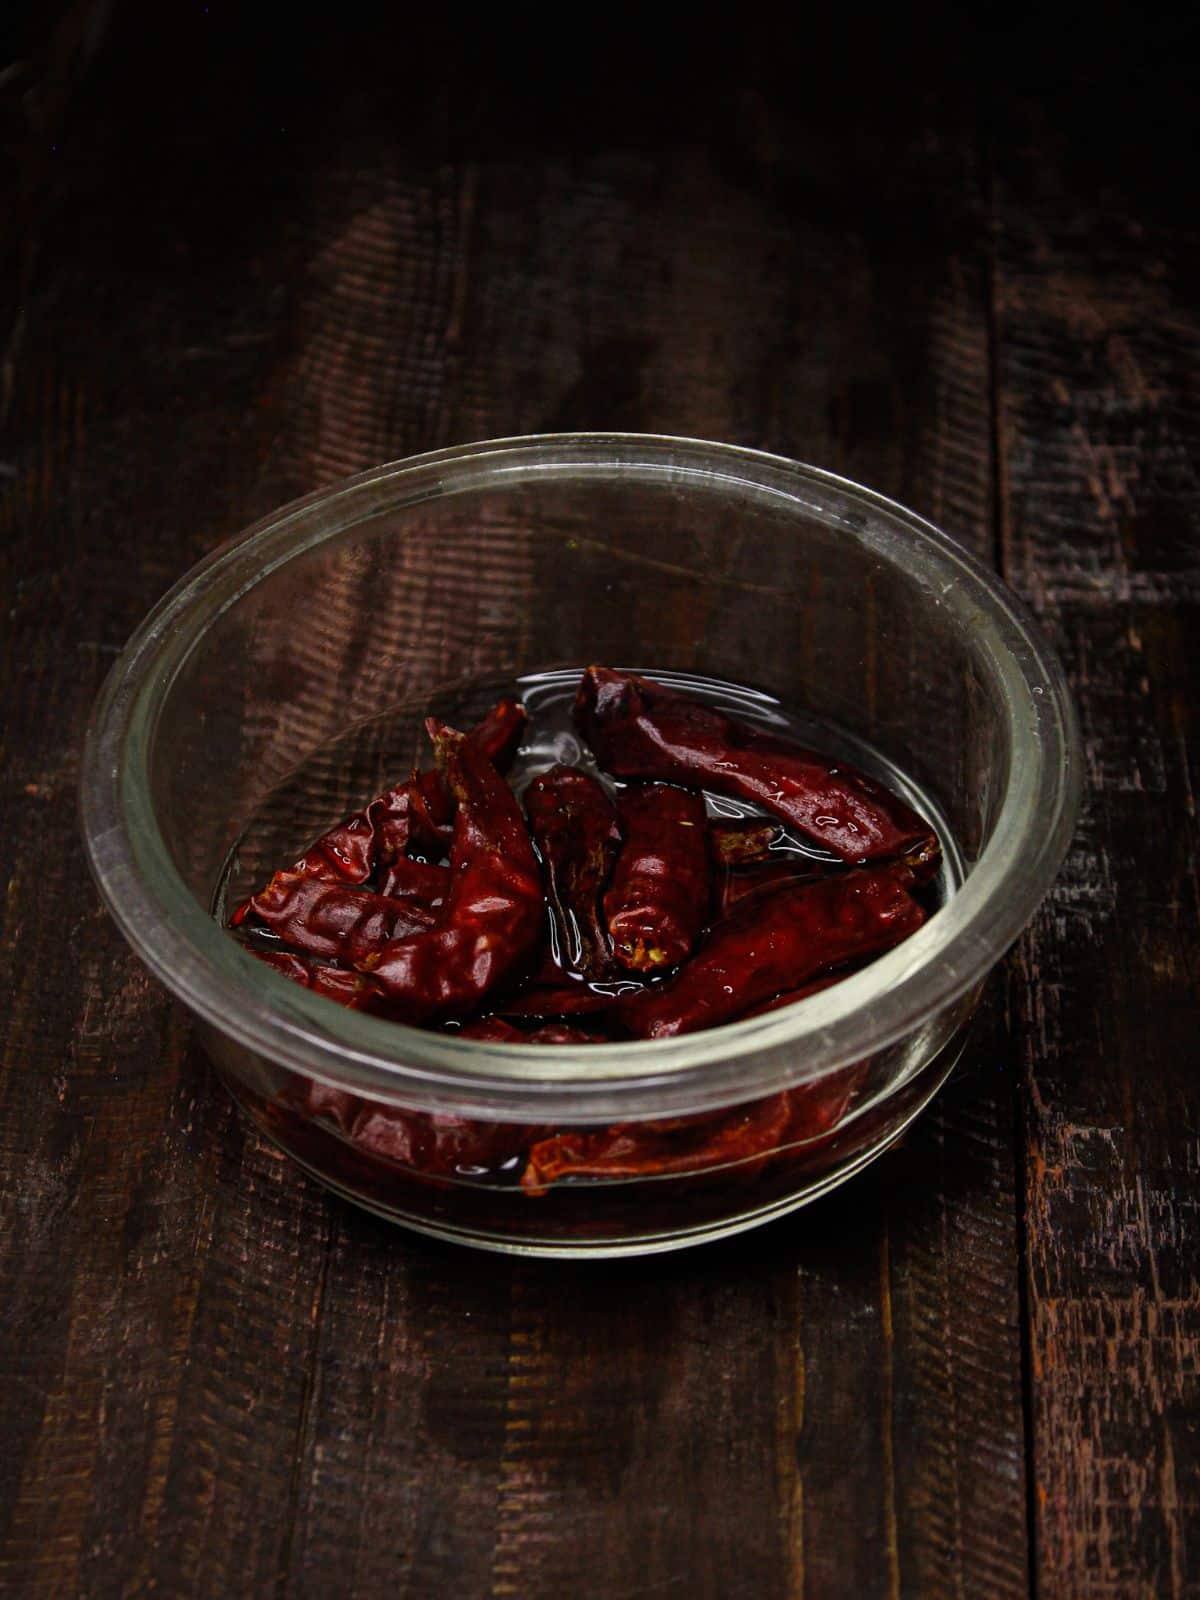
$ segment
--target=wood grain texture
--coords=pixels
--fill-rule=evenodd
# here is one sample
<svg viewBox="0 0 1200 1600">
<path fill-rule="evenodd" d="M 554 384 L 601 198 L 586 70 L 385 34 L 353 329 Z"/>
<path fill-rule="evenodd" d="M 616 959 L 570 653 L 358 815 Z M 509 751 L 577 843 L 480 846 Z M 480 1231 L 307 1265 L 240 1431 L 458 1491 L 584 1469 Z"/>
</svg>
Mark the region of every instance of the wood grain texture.
<svg viewBox="0 0 1200 1600">
<path fill-rule="evenodd" d="M 1087 164 L 1037 114 L 1016 121 L 998 170 L 998 330 L 1000 425 L 1006 471 L 1005 564 L 1010 581 L 1030 599 L 1067 661 L 1081 714 L 1088 796 L 1069 866 L 1023 945 L 1015 969 L 1013 1025 L 1025 1064 L 1027 1226 L 1038 1571 L 1045 1593 L 1179 1596 L 1200 1593 L 1200 1458 L 1195 1447 L 1200 1388 L 1200 1294 L 1196 1250 L 1197 1125 L 1193 1041 L 1199 962 L 1196 895 L 1197 581 L 1199 566 L 1197 234 L 1161 221 L 1159 194 L 1131 165 L 1105 166 L 1108 144 Z"/>
<path fill-rule="evenodd" d="M 1158 188 L 1139 210 L 1124 190 L 1097 201 L 1087 165 L 1001 100 L 989 144 L 969 77 L 988 72 L 988 54 L 950 18 L 918 40 L 804 62 L 774 40 L 605 42 L 565 73 L 552 41 L 405 23 L 405 33 L 304 30 L 129 4 L 57 124 L 55 160 L 29 144 L 27 292 L 5 310 L 7 408 L 0 470 L 5 811 L 0 989 L 10 997 L 0 1051 L 0 1590 L 37 1595 L 401 1594 L 794 1597 L 1197 1593 L 1195 1119 L 1189 1057 L 1197 965 L 1192 744 L 1196 697 L 1195 244 Z M 956 1079 L 896 1152 L 844 1192 L 766 1230 L 679 1257 L 576 1268 L 477 1256 L 402 1235 L 324 1195 L 240 1121 L 190 1041 L 187 1020 L 144 975 L 86 888 L 72 792 L 87 711 L 109 662 L 145 610 L 195 558 L 284 499 L 386 458 L 490 434 L 592 426 L 677 431 L 762 445 L 848 473 L 926 512 L 986 558 L 995 548 L 1070 660 L 1084 713 L 1091 798 L 1066 877 L 986 1005 Z"/>
</svg>

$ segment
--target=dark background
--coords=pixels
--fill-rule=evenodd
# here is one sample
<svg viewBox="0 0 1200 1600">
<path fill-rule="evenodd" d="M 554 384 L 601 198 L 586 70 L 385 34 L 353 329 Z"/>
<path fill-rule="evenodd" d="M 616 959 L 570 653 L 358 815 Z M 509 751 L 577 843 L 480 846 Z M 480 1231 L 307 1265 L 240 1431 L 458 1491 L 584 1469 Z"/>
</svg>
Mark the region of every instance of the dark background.
<svg viewBox="0 0 1200 1600">
<path fill-rule="evenodd" d="M 0 936 L 0 1591 L 17 1593 L 727 1596 L 1200 1595 L 1196 811 L 1200 477 L 1196 23 L 1117 8 L 789 17 L 786 29 L 747 8 L 665 22 L 623 12 L 425 15 L 84 0 L 9 11 L 0 27 L 0 692 L 4 708 Z M 87 883 L 74 812 L 86 713 L 110 662 L 147 607 L 203 552 L 284 500 L 381 460 L 488 435 L 575 427 L 663 430 L 760 445 L 854 476 L 924 512 L 1001 569 L 1062 651 L 1081 709 L 1089 791 L 1061 882 L 993 983 L 964 1065 L 904 1145 L 844 1191 L 766 1230 L 681 1256 L 582 1268 L 482 1257 L 406 1237 L 326 1197 L 239 1121 L 174 1007 L 127 953 Z"/>
</svg>

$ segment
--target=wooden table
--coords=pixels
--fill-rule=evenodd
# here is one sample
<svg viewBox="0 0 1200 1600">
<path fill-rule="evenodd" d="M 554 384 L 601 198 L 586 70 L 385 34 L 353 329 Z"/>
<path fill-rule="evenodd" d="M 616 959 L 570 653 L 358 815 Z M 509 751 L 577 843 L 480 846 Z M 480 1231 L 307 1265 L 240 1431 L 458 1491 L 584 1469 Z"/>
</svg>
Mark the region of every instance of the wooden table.
<svg viewBox="0 0 1200 1600">
<path fill-rule="evenodd" d="M 231 6 L 75 3 L 32 20 L 26 53 L 0 85 L 11 182 L 0 294 L 4 746 L 0 1260 L 0 1588 L 6 1595 L 717 1596 L 1200 1596 L 1196 815 L 1193 790 L 1200 698 L 1200 290 L 1194 212 L 1194 29 L 1127 24 L 1047 46 L 1042 30 L 974 31 L 948 11 L 875 34 L 689 36 L 674 46 L 588 12 L 581 41 L 509 16 L 480 36 L 465 17 L 373 31 L 334 14 L 267 23 Z M 212 546 L 284 500 L 377 462 L 472 438 L 579 427 L 660 430 L 760 445 L 855 477 L 917 508 L 1000 568 L 1061 650 L 1078 696 L 1086 751 L 1087 807 L 1060 883 L 992 985 L 967 1060 L 904 1145 L 832 1199 L 728 1244 L 646 1261 L 573 1267 L 496 1259 L 407 1237 L 332 1199 L 283 1160 L 234 1112 L 176 1007 L 129 954 L 86 881 L 74 791 L 88 707 L 122 642 L 159 594 Z"/>
</svg>

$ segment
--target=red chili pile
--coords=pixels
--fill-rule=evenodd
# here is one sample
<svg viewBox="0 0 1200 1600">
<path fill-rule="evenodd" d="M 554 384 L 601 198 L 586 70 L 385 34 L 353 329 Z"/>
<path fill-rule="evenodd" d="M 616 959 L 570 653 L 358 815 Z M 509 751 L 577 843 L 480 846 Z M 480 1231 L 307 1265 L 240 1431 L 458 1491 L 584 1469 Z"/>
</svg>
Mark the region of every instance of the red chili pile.
<svg viewBox="0 0 1200 1600">
<path fill-rule="evenodd" d="M 914 892 L 936 875 L 942 852 L 933 827 L 873 778 L 643 677 L 594 665 L 583 673 L 575 703 L 576 723 L 616 793 L 583 768 L 556 765 L 530 782 L 522 809 L 502 773 L 525 732 L 526 710 L 506 699 L 467 735 L 428 719 L 436 766 L 412 776 L 333 828 L 237 909 L 230 923 L 249 950 L 289 978 L 343 1005 L 465 1038 L 542 1045 L 670 1038 L 791 1004 L 855 970 L 912 934 L 927 916 Z M 845 1085 L 830 1100 L 801 1089 L 719 1115 L 584 1131 L 507 1127 L 406 1112 L 312 1087 L 301 1110 L 373 1155 L 435 1178 L 503 1172 L 534 1193 L 560 1179 L 690 1171 L 739 1160 L 824 1132 L 847 1107 Z M 751 802 L 764 814 L 738 820 L 710 819 L 703 793 Z"/>
</svg>

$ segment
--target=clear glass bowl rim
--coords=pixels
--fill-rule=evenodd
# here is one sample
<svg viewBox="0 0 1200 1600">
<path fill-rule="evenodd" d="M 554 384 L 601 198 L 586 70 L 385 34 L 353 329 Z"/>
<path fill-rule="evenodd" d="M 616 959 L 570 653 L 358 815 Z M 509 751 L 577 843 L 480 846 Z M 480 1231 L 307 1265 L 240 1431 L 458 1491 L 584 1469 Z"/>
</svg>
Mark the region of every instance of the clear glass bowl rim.
<svg viewBox="0 0 1200 1600">
<path fill-rule="evenodd" d="M 212 1029 L 274 1063 L 329 1085 L 406 1107 L 461 1115 L 572 1123 L 648 1118 L 719 1108 L 815 1081 L 913 1034 L 978 985 L 1030 919 L 1058 871 L 1077 819 L 1082 760 L 1075 713 L 1062 668 L 1024 607 L 1000 580 L 945 533 L 896 502 L 824 470 L 744 447 L 661 435 L 574 432 L 487 440 L 406 458 L 351 477 L 283 506 L 219 547 L 189 571 L 148 614 L 114 664 L 97 700 L 86 737 L 80 788 L 81 821 L 90 866 L 101 895 L 129 943 L 154 974 Z M 188 654 L 222 611 L 281 565 L 368 517 L 447 495 L 546 476 L 700 479 L 717 488 L 777 496 L 830 527 L 844 517 L 845 532 L 904 569 L 975 634 L 1008 717 L 1014 758 L 993 834 L 965 884 L 931 922 L 895 951 L 799 1006 L 672 1040 L 584 1046 L 530 1047 L 460 1040 L 345 1010 L 292 984 L 245 953 L 198 903 L 171 861 L 151 800 L 150 769 L 156 719 Z M 803 497 L 806 489 L 841 505 L 841 517 Z"/>
</svg>

